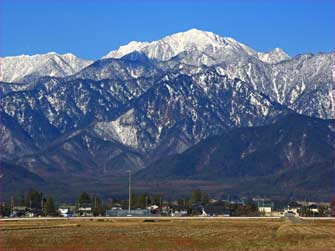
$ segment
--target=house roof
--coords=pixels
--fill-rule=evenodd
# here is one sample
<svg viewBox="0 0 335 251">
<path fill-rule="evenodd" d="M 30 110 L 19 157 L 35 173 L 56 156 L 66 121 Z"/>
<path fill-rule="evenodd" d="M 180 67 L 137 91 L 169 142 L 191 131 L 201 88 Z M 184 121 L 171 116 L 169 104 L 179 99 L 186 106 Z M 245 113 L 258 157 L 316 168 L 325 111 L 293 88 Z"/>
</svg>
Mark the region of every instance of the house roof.
<svg viewBox="0 0 335 251">
<path fill-rule="evenodd" d="M 272 209 L 273 205 L 273 202 L 269 201 L 259 201 L 258 200 L 257 205 L 260 209 L 260 207 L 266 208 L 264 207 L 271 207 Z"/>
<path fill-rule="evenodd" d="M 23 206 L 17 206 L 12 208 L 14 209 L 12 210 L 18 210 L 23 211 L 27 210 L 27 207 Z"/>
</svg>

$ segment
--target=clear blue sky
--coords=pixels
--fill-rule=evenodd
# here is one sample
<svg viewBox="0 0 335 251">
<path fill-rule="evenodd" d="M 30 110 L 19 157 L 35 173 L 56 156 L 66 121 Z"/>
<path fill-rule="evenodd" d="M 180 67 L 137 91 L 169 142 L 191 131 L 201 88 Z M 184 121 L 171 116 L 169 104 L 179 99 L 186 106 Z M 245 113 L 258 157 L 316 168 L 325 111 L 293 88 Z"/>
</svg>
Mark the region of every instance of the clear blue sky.
<svg viewBox="0 0 335 251">
<path fill-rule="evenodd" d="M 109 51 L 132 40 L 143 41 L 152 41 L 177 32 L 195 28 L 211 31 L 219 35 L 232 37 L 241 42 L 246 44 L 259 51 L 268 51 L 275 47 L 282 48 L 291 55 L 308 52 L 328 52 L 334 50 L 334 0 L 242 0 L 238 1 L 228 0 L 204 0 L 200 1 L 174 0 L 167 1 L 133 0 L 114 1 L 100 0 L 93 1 L 83 0 L 2 0 L 0 4 L 1 12 L 1 38 L 0 51 L 3 56 L 27 54 L 45 53 L 51 51 L 62 53 L 71 52 L 83 58 L 96 59 L 104 55 Z"/>
</svg>

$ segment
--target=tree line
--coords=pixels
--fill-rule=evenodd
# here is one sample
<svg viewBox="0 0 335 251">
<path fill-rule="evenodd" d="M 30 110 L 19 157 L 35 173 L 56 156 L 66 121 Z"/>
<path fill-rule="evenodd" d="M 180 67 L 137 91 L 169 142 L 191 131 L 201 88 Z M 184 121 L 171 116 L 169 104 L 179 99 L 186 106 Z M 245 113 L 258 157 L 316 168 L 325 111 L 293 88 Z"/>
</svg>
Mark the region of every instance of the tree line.
<svg viewBox="0 0 335 251">
<path fill-rule="evenodd" d="M 258 208 L 253 201 L 247 201 L 242 204 L 234 204 L 227 201 L 211 201 L 208 193 L 203 192 L 199 189 L 196 189 L 191 192 L 189 196 L 184 196 L 183 198 L 179 198 L 172 202 L 170 201 L 163 200 L 163 196 L 159 194 L 137 193 L 133 192 L 131 195 L 131 208 L 135 209 L 139 208 L 144 209 L 151 205 L 157 205 L 158 207 L 167 206 L 174 210 L 187 210 L 189 215 L 194 215 L 201 214 L 201 210 L 204 208 L 209 211 L 221 213 L 228 210 L 231 216 L 258 216 L 259 214 Z M 52 196 L 44 194 L 36 189 L 32 188 L 16 197 L 17 198 L 11 197 L 10 202 L 2 202 L 0 205 L 0 216 L 8 216 L 13 212 L 13 208 L 18 206 L 41 211 L 44 216 L 54 216 L 58 215 L 57 209 L 55 201 Z M 95 194 L 85 192 L 81 192 L 78 197 L 75 204 L 76 209 L 83 207 L 91 207 L 93 216 L 100 216 L 104 215 L 106 210 L 116 206 L 124 209 L 128 208 L 129 203 L 128 199 L 114 199 L 111 201 L 103 202 L 102 198 Z M 321 207 L 318 214 L 313 213 L 308 207 L 302 207 L 301 210 L 303 216 L 310 216 L 325 215 L 326 210 Z M 332 208 L 335 209 L 335 202 L 332 202 Z"/>
<path fill-rule="evenodd" d="M 23 207 L 41 211 L 42 214 L 45 215 L 53 216 L 57 214 L 57 211 L 55 206 L 54 199 L 50 196 L 46 196 L 41 192 L 33 188 L 32 188 L 26 193 L 22 192 L 19 196 L 19 198 L 15 198 L 12 196 L 9 203 L 7 203 L 3 202 L 0 206 L 0 215 L 10 215 L 15 207 Z"/>
<path fill-rule="evenodd" d="M 139 208 L 144 209 L 151 205 L 156 205 L 160 207 L 164 205 L 176 209 L 182 209 L 186 210 L 191 214 L 195 214 L 199 213 L 194 208 L 195 205 L 200 205 L 204 206 L 209 204 L 210 198 L 207 192 L 203 192 L 199 189 L 196 189 L 191 192 L 190 196 L 186 196 L 183 198 L 179 198 L 173 202 L 175 203 L 164 201 L 162 195 L 156 194 L 142 193 L 138 194 L 132 191 L 131 198 L 131 208 L 135 209 Z M 10 215 L 14 207 L 25 207 L 30 209 L 39 210 L 46 216 L 54 216 L 58 215 L 56 204 L 52 196 L 47 196 L 36 189 L 32 188 L 25 193 L 23 192 L 16 198 L 11 197 L 11 201 L 8 203 L 2 203 L 0 206 L 0 215 Z M 76 201 L 76 208 L 78 209 L 82 207 L 90 207 L 94 216 L 104 215 L 105 211 L 116 205 L 125 209 L 128 208 L 129 203 L 128 199 L 115 199 L 111 202 L 102 203 L 104 202 L 98 195 L 85 192 L 81 192 Z M 244 212 L 249 210 L 250 208 L 241 209 L 239 208 L 230 208 L 238 211 L 239 210 Z"/>
</svg>

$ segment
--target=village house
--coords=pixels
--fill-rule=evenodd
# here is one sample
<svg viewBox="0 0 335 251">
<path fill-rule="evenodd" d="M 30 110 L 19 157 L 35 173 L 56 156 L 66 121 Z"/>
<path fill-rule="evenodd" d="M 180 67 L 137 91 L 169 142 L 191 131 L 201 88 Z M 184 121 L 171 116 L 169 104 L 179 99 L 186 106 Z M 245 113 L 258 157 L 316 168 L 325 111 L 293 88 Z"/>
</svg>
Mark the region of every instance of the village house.
<svg viewBox="0 0 335 251">
<path fill-rule="evenodd" d="M 93 216 L 93 208 L 91 204 L 81 204 L 76 211 L 76 213 L 78 216 L 82 216 L 87 217 Z"/>
<path fill-rule="evenodd" d="M 21 217 L 25 216 L 26 212 L 27 212 L 28 208 L 24 206 L 16 206 L 18 207 L 13 207 L 12 212 L 10 216 L 11 217 Z"/>
<path fill-rule="evenodd" d="M 262 217 L 263 216 L 268 216 L 266 217 L 272 216 L 273 204 L 274 203 L 268 200 L 258 200 L 257 203 L 258 210 Z"/>
<path fill-rule="evenodd" d="M 311 204 L 313 205 L 309 205 L 308 208 L 309 210 L 315 214 L 318 214 L 319 212 L 319 206 L 315 204 Z"/>
<path fill-rule="evenodd" d="M 150 210 L 146 209 L 139 209 L 141 208 L 135 209 L 131 209 L 129 215 L 129 210 L 127 209 L 123 209 L 119 207 L 114 207 L 106 211 L 106 216 L 115 217 L 123 217 L 131 215 L 132 216 L 137 216 L 141 217 L 146 216 L 151 216 L 151 214 Z"/>
<path fill-rule="evenodd" d="M 29 207 L 21 206 L 16 206 L 18 207 L 13 207 L 12 212 L 10 216 L 11 217 L 27 217 L 31 218 L 34 217 L 38 217 L 43 216 L 43 211 L 39 209 L 27 208 Z"/>
<path fill-rule="evenodd" d="M 180 217 L 187 216 L 188 214 L 187 210 L 179 210 L 181 211 L 175 210 L 177 211 L 172 211 L 171 214 L 172 217 Z"/>
<path fill-rule="evenodd" d="M 291 216 L 295 217 L 299 216 L 299 215 L 301 208 L 299 207 L 288 206 L 287 209 L 286 207 L 282 213 L 282 216 L 286 217 Z"/>
<path fill-rule="evenodd" d="M 39 209 L 32 209 L 28 208 L 28 210 L 26 212 L 25 216 L 28 217 L 32 218 L 33 217 L 40 217 L 44 215 L 43 211 Z"/>
<path fill-rule="evenodd" d="M 72 217 L 76 211 L 76 206 L 72 205 L 62 205 L 58 208 L 58 212 L 61 216 L 66 217 Z"/>
</svg>

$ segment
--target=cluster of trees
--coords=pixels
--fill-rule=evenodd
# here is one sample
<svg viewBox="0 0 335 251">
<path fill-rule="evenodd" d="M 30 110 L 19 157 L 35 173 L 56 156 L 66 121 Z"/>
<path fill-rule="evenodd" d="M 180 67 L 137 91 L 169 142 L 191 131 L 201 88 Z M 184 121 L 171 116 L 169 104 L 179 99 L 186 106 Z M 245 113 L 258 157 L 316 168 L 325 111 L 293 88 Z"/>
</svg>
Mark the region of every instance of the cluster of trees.
<svg viewBox="0 0 335 251">
<path fill-rule="evenodd" d="M 151 195 L 147 193 L 136 194 L 134 191 L 131 195 L 131 207 L 132 209 L 136 209 L 139 208 L 144 209 L 151 205 L 156 205 L 161 206 L 163 203 L 163 199 L 161 195 L 156 195 L 158 194 Z M 124 208 L 128 208 L 129 202 L 129 201 L 130 200 L 114 199 L 112 204 L 109 206 L 116 205 L 121 205 L 123 209 Z"/>
<path fill-rule="evenodd" d="M 40 192 L 34 189 L 30 189 L 26 196 L 23 192 L 21 195 L 21 206 L 25 206 L 30 208 L 39 209 L 43 211 L 45 215 L 55 215 L 56 213 L 56 209 L 53 198 L 50 196 L 45 196 Z"/>
<path fill-rule="evenodd" d="M 317 212 L 313 212 L 310 207 L 306 206 L 303 206 L 300 211 L 300 215 L 304 217 L 328 217 L 335 216 L 334 210 L 335 208 L 333 207 L 332 206 L 330 210 L 329 208 L 323 206 L 319 206 Z"/>
<path fill-rule="evenodd" d="M 191 199 L 191 203 L 194 204 L 200 203 L 203 204 L 208 204 L 209 202 L 209 195 L 207 193 L 203 192 L 199 189 L 197 189 L 192 191 Z"/>
<path fill-rule="evenodd" d="M 193 190 L 190 197 L 181 198 L 177 199 L 177 206 L 181 208 L 189 209 L 193 206 L 191 205 L 206 205 L 208 204 L 210 199 L 208 194 L 204 192 L 203 193 L 200 189 L 196 189 L 194 190 Z"/>
<path fill-rule="evenodd" d="M 260 216 L 260 214 L 258 208 L 255 204 L 251 203 L 248 203 L 243 205 L 237 204 L 231 204 L 227 205 L 227 206 L 231 213 L 231 216 L 246 216 L 251 217 Z"/>
<path fill-rule="evenodd" d="M 148 207 L 150 205 L 155 205 L 153 204 L 160 206 L 162 205 L 162 197 L 159 195 L 150 195 L 147 193 L 145 193 L 137 195 L 136 193 L 132 193 L 131 198 L 131 207 L 134 208 L 139 208 L 143 209 Z"/>
<path fill-rule="evenodd" d="M 46 196 L 41 192 L 33 188 L 26 192 L 22 192 L 17 198 L 11 197 L 9 202 L 6 203 L 4 202 L 0 204 L 0 216 L 9 216 L 13 212 L 13 208 L 18 207 L 25 207 L 32 210 L 36 211 L 40 211 L 42 215 L 49 216 L 57 216 L 58 214 L 57 208 L 55 204 L 54 200 L 52 196 Z M 94 195 L 90 195 L 86 192 L 82 192 L 78 199 L 77 208 L 81 207 L 85 207 L 87 206 L 92 207 L 93 214 L 94 216 L 103 215 L 106 209 L 103 205 L 102 200 L 98 196 Z"/>
<path fill-rule="evenodd" d="M 77 207 L 84 207 L 89 206 L 87 207 L 92 207 L 92 211 L 94 216 L 99 216 L 104 215 L 104 213 L 106 209 L 105 205 L 103 203 L 102 199 L 97 196 L 96 194 L 90 195 L 86 192 L 82 192 L 79 196 L 78 200 L 78 204 Z"/>
<path fill-rule="evenodd" d="M 143 209 L 148 207 L 149 205 L 153 205 L 162 206 L 163 202 L 163 198 L 161 195 L 157 194 L 151 195 L 147 193 L 137 194 L 133 192 L 131 195 L 131 205 L 132 209 L 139 208 Z M 208 204 L 209 202 L 209 196 L 207 193 L 201 192 L 200 188 L 196 190 L 192 191 L 191 197 L 189 197 L 177 199 L 177 204 L 182 207 L 189 208 L 193 205 L 196 204 Z M 119 204 L 123 206 L 121 207 L 127 208 L 128 206 L 128 200 L 115 200 L 114 202 Z M 171 204 L 172 203 L 168 203 L 164 202 L 167 204 Z"/>
<path fill-rule="evenodd" d="M 13 198 L 12 196 L 9 203 L 3 203 L 0 207 L 0 214 L 3 215 L 10 215 L 10 213 L 12 213 L 13 208 L 19 206 L 41 211 L 43 215 L 56 215 L 56 209 L 53 198 L 50 196 L 44 196 L 43 193 L 42 193 L 37 190 L 32 188 L 26 193 L 24 193 L 24 192 L 20 194 L 18 199 Z"/>
<path fill-rule="evenodd" d="M 177 200 L 177 207 L 186 209 L 190 215 L 196 215 L 202 213 L 202 210 L 198 210 L 204 208 L 207 213 L 216 214 L 222 214 L 227 211 L 232 216 L 259 216 L 259 212 L 257 207 L 255 203 L 249 201 L 244 204 L 232 204 L 228 202 L 218 201 L 214 202 L 210 202 L 210 197 L 206 192 L 202 192 L 199 188 L 192 191 L 190 198 L 182 199 Z"/>
</svg>

